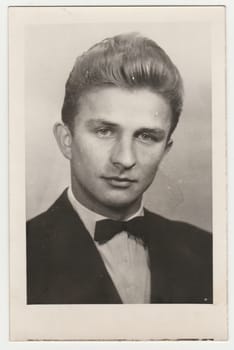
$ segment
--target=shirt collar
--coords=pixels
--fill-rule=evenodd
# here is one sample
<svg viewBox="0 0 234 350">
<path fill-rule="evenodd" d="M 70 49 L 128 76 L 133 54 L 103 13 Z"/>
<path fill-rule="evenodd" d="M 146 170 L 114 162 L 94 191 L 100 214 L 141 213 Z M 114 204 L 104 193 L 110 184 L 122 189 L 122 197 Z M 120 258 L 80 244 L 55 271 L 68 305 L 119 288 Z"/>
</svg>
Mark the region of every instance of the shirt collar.
<svg viewBox="0 0 234 350">
<path fill-rule="evenodd" d="M 79 216 L 83 222 L 87 230 L 88 230 L 92 237 L 94 237 L 96 222 L 100 220 L 107 219 L 107 217 L 101 215 L 93 211 L 92 211 L 80 203 L 75 197 L 71 188 L 72 187 L 69 187 L 67 193 L 68 198 L 73 208 Z M 143 216 L 144 214 L 143 202 L 142 201 L 140 207 L 135 214 L 128 218 L 128 220 L 132 219 L 135 217 L 139 216 Z"/>
</svg>

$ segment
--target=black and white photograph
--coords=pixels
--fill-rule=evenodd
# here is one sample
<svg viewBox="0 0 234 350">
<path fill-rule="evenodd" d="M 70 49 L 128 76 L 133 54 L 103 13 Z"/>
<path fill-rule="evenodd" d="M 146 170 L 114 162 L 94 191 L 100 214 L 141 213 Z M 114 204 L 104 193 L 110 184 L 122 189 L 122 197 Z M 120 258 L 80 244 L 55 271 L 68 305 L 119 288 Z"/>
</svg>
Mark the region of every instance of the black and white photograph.
<svg viewBox="0 0 234 350">
<path fill-rule="evenodd" d="M 9 8 L 10 33 L 9 62 L 11 166 L 10 171 L 11 311 L 11 333 L 14 340 L 83 340 L 102 339 L 111 340 L 214 339 L 223 340 L 226 336 L 226 230 L 225 203 L 226 199 L 225 168 L 225 26 L 224 7 L 41 7 Z M 152 324 L 139 332 L 140 322 Z M 24 319 L 28 326 L 26 331 L 19 319 Z"/>
</svg>

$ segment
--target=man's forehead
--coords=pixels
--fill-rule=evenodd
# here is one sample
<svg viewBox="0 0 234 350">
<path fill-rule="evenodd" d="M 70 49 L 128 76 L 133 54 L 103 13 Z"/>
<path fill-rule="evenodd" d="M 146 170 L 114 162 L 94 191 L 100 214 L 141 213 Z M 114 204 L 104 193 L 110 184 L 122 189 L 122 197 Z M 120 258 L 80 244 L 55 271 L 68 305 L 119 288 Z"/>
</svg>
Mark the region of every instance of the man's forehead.
<svg viewBox="0 0 234 350">
<path fill-rule="evenodd" d="M 162 96 L 145 88 L 132 90 L 114 87 L 109 87 L 107 88 L 100 88 L 89 91 L 81 97 L 79 105 L 79 116 L 89 118 L 117 123 L 128 122 L 134 123 L 142 122 L 140 123 L 146 122 L 152 124 L 152 128 L 156 122 L 171 122 L 171 110 L 169 105 Z"/>
</svg>

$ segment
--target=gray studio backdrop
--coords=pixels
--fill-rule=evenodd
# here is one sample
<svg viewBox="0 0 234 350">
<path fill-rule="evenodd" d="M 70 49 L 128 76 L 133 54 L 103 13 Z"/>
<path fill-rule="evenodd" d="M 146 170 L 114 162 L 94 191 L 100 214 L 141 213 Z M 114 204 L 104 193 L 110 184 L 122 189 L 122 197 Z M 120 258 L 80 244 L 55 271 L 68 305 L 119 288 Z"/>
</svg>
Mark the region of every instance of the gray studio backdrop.
<svg viewBox="0 0 234 350">
<path fill-rule="evenodd" d="M 32 217 L 47 209 L 69 183 L 69 162 L 64 159 L 59 151 L 52 132 L 53 124 L 61 118 L 61 111 L 64 95 L 64 86 L 76 57 L 95 43 L 107 37 L 126 32 L 136 31 L 153 39 L 167 52 L 179 69 L 184 79 L 185 91 L 185 100 L 184 109 L 179 123 L 173 137 L 174 143 L 173 147 L 164 160 L 154 182 L 145 195 L 145 206 L 154 211 L 164 216 L 189 222 L 209 230 L 212 229 L 211 127 L 211 60 L 209 26 L 204 23 L 121 23 L 113 24 L 109 23 L 53 24 L 31 25 L 26 28 L 25 55 L 25 90 L 26 160 L 26 191 L 27 219 Z"/>
</svg>

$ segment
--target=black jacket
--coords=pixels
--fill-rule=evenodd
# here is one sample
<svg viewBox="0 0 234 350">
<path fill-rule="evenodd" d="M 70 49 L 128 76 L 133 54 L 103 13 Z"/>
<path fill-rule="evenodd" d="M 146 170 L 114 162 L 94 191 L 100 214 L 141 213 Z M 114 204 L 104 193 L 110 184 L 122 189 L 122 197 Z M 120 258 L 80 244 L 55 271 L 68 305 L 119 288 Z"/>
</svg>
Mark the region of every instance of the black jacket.
<svg viewBox="0 0 234 350">
<path fill-rule="evenodd" d="M 72 207 L 67 197 L 66 191 L 65 191 L 46 212 L 27 222 L 27 304 L 110 304 L 123 303 L 107 271 L 100 255 L 92 239 L 77 214 Z M 151 303 L 212 303 L 212 238 L 211 234 L 189 224 L 169 220 L 145 210 L 145 214 L 147 222 L 148 244 L 150 261 L 151 279 Z"/>
</svg>

